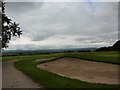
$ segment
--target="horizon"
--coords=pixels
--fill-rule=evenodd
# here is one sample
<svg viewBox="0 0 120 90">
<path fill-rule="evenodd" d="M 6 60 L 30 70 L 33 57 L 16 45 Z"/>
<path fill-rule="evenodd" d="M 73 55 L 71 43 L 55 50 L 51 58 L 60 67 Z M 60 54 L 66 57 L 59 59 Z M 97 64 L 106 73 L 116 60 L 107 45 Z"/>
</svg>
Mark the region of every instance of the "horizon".
<svg viewBox="0 0 120 90">
<path fill-rule="evenodd" d="M 4 51 L 15 51 L 19 50 L 20 51 L 25 51 L 23 50 L 28 51 L 35 51 L 39 50 L 37 51 L 41 50 L 45 51 L 43 50 L 80 50 L 93 49 L 99 49 L 96 47 L 87 47 L 85 48 L 56 48 L 58 49 L 53 48 L 49 49 L 51 48 L 47 49 L 4 49 Z"/>
</svg>

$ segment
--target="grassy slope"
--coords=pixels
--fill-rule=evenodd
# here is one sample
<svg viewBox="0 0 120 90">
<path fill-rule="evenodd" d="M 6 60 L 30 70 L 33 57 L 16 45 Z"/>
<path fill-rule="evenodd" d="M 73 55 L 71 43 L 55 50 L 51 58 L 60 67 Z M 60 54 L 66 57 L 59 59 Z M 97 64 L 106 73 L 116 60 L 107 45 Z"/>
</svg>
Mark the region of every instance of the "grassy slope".
<svg viewBox="0 0 120 90">
<path fill-rule="evenodd" d="M 115 88 L 119 87 L 117 85 L 113 85 L 99 84 L 85 82 L 73 79 L 65 78 L 67 77 L 62 77 L 58 75 L 52 73 L 41 69 L 36 68 L 37 62 L 31 62 L 34 60 L 41 58 L 58 57 L 65 56 L 70 57 L 74 57 L 87 59 L 100 61 L 103 60 L 105 62 L 115 63 L 119 63 L 118 60 L 118 53 L 116 52 L 101 52 L 97 53 L 75 53 L 59 54 L 54 54 L 40 55 L 24 56 L 8 57 L 4 57 L 3 60 L 21 59 L 23 60 L 19 61 L 15 64 L 16 68 L 20 70 L 25 73 L 25 74 L 29 76 L 34 80 L 43 85 L 44 87 L 49 88 L 61 88 L 59 87 L 64 88 Z M 42 61 L 41 63 L 43 63 Z"/>
</svg>

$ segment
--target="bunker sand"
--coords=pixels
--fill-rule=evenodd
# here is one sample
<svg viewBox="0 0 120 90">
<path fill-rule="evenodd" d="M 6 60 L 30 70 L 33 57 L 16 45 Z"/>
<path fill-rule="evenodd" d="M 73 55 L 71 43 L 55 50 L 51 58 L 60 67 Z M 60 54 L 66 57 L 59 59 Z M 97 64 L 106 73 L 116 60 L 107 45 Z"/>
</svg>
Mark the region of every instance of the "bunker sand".
<svg viewBox="0 0 120 90">
<path fill-rule="evenodd" d="M 37 65 L 37 67 L 51 72 L 55 73 L 59 75 L 68 77 L 81 80 L 84 81 L 95 83 L 111 84 L 119 84 L 118 79 L 118 69 L 119 65 L 109 64 L 107 63 L 97 62 L 85 60 L 74 58 L 60 58 L 62 59 L 58 59 L 58 60 L 45 63 Z"/>
</svg>

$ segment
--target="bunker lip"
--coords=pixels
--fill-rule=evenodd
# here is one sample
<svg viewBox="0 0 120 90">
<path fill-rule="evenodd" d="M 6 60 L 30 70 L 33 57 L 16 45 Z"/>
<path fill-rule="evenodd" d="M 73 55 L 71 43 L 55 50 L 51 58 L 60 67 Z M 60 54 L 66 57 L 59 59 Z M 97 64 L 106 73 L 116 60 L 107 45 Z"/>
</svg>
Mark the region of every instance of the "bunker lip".
<svg viewBox="0 0 120 90">
<path fill-rule="evenodd" d="M 118 69 L 119 65 L 116 65 L 107 63 L 97 62 L 85 60 L 74 58 L 68 58 L 64 57 L 66 58 L 61 58 L 57 60 L 49 62 L 44 63 L 37 65 L 37 67 L 51 72 L 54 73 L 58 74 L 59 75 L 71 78 L 80 80 L 89 82 L 94 83 L 111 84 L 119 84 L 118 81 Z"/>
<path fill-rule="evenodd" d="M 48 60 L 55 59 L 57 57 L 52 57 L 50 58 L 45 58 L 34 60 L 32 61 L 34 62 L 38 62 Z"/>
</svg>

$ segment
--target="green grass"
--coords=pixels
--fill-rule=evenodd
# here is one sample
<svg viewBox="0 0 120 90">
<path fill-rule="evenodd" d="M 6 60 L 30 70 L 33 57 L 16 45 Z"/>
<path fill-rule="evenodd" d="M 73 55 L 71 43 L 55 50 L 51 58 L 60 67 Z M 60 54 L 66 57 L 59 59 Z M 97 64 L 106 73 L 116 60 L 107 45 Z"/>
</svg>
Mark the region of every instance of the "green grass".
<svg viewBox="0 0 120 90">
<path fill-rule="evenodd" d="M 120 52 L 89 52 L 85 53 L 71 53 L 65 54 L 65 57 L 71 57 L 78 58 L 82 59 L 95 61 L 109 63 L 116 64 L 120 64 L 119 58 L 119 54 Z"/>
<path fill-rule="evenodd" d="M 80 81 L 81 80 L 72 79 L 65 77 L 60 76 L 56 74 L 54 74 L 45 70 L 39 69 L 35 66 L 39 63 L 37 62 L 33 62 L 32 63 L 33 59 L 25 59 L 17 62 L 16 61 L 15 67 L 26 74 L 26 75 L 30 76 L 33 80 L 43 85 L 44 87 L 49 88 L 116 88 L 119 86 L 117 85 L 113 85 L 101 84 L 91 83 Z"/>
<path fill-rule="evenodd" d="M 120 52 L 81 52 L 79 53 L 63 53 L 51 54 L 37 55 L 33 55 L 19 56 L 7 56 L 2 58 L 4 62 L 4 60 L 22 59 L 25 58 L 23 59 L 27 58 L 25 59 L 30 58 L 35 58 L 33 57 L 38 58 L 43 58 L 56 57 L 60 57 L 61 56 L 66 57 L 70 57 L 84 59 L 89 60 L 102 62 L 116 64 L 120 64 L 119 57 L 120 59 L 119 54 Z"/>
<path fill-rule="evenodd" d="M 120 64 L 118 58 L 119 60 L 119 53 L 117 52 L 86 52 L 82 53 L 67 53 L 53 54 L 37 55 L 18 56 L 13 56 L 3 57 L 3 61 L 6 60 L 8 60 L 21 59 L 21 60 L 15 63 L 15 67 L 24 73 L 28 76 L 32 78 L 35 81 L 41 84 L 46 88 L 118 88 L 118 85 L 114 85 L 100 84 L 84 82 L 79 80 L 67 78 L 68 77 L 63 77 L 56 74 L 54 74 L 45 70 L 39 69 L 36 67 L 37 64 L 46 62 L 50 61 L 55 60 L 61 57 L 72 57 L 85 59 L 90 60 L 105 62 L 110 63 L 116 64 Z M 40 62 L 31 62 L 34 60 L 42 58 L 50 58 L 52 57 L 56 57 L 55 59 L 42 61 Z"/>
<path fill-rule="evenodd" d="M 21 56 L 8 56 L 2 57 L 2 60 L 5 61 L 10 60 L 21 59 L 25 59 L 32 58 L 30 59 L 39 58 L 37 59 L 42 58 L 44 58 L 57 57 L 65 55 L 62 53 L 58 54 L 51 54 L 37 55 L 27 55 L 23 56 L 25 55 Z"/>
</svg>

